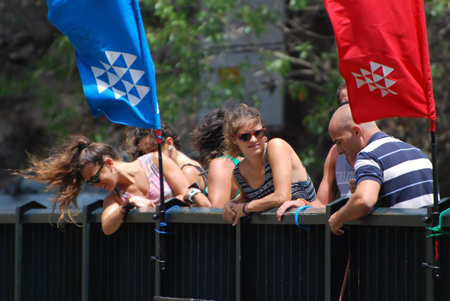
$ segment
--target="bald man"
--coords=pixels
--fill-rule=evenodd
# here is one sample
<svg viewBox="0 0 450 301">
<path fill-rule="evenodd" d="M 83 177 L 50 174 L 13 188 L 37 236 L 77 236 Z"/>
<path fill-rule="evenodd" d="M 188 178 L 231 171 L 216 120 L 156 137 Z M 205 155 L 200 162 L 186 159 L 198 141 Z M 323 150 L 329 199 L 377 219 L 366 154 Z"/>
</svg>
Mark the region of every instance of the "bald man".
<svg viewBox="0 0 450 301">
<path fill-rule="evenodd" d="M 334 114 L 329 125 L 329 133 L 336 146 L 338 153 L 352 157 L 356 157 L 355 164 L 356 190 L 352 195 L 347 204 L 329 218 L 329 222 L 332 233 L 339 235 L 344 232 L 340 229 L 346 222 L 357 219 L 369 213 L 373 207 L 417 208 L 433 203 L 432 174 L 432 164 L 423 152 L 411 145 L 389 136 L 380 130 L 374 122 L 355 124 L 352 118 L 349 106 L 341 106 Z"/>
</svg>

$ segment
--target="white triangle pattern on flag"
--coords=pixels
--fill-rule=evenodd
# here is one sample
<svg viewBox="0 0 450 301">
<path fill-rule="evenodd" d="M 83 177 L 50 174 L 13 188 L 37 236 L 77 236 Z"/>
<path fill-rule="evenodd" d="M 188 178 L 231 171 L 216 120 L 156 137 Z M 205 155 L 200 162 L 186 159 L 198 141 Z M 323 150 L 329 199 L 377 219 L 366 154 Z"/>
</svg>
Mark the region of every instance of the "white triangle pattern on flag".
<svg viewBox="0 0 450 301">
<path fill-rule="evenodd" d="M 110 85 L 101 80 L 97 78 L 96 79 L 97 87 L 100 95 L 102 92 L 110 87 Z"/>
<path fill-rule="evenodd" d="M 120 55 L 122 54 L 121 52 L 109 51 L 105 51 L 105 53 L 109 62 L 110 65 L 112 66 Z"/>
<path fill-rule="evenodd" d="M 145 72 L 140 70 L 132 69 L 129 70 L 134 83 L 135 85 L 139 80 L 142 76 L 143 76 Z"/>
<path fill-rule="evenodd" d="M 116 99 L 120 98 L 120 97 L 125 95 L 126 93 L 118 89 L 114 88 L 112 88 L 113 91 Z"/>
<path fill-rule="evenodd" d="M 100 68 L 95 66 L 91 66 L 91 69 L 95 78 L 99 94 L 103 93 L 106 89 L 111 89 L 114 94 L 115 99 L 125 98 L 135 107 L 150 91 L 150 87 L 142 85 L 135 85 L 142 77 L 145 73 L 143 70 L 131 69 L 130 68 L 136 60 L 137 56 L 132 54 L 114 51 L 104 51 L 109 64 L 99 61 L 103 68 Z M 121 54 L 126 64 L 126 68 L 115 66 L 113 66 Z M 133 83 L 122 79 L 122 76 L 129 70 Z M 118 82 L 122 82 L 125 86 L 126 92 L 114 87 Z M 97 78 L 105 74 L 106 71 L 109 83 Z M 138 93 L 139 97 L 129 94 L 129 93 L 134 86 Z M 115 71 L 108 72 L 111 68 Z M 111 72 L 117 73 L 115 75 Z"/>
<path fill-rule="evenodd" d="M 134 106 L 136 106 L 141 100 L 141 99 L 133 95 L 129 94 L 128 93 L 128 97 L 130 101 L 130 103 Z"/>
<path fill-rule="evenodd" d="M 95 67 L 91 67 L 92 71 L 93 71 L 94 75 L 96 78 L 104 74 L 106 71 L 107 70 Z"/>
<path fill-rule="evenodd" d="M 129 68 L 125 68 L 114 66 L 113 67 L 114 71 L 115 71 L 119 78 L 121 78 L 125 73 L 128 69 Z"/>
<path fill-rule="evenodd" d="M 370 64 L 370 72 L 360 67 L 361 74 L 354 72 L 351 73 L 355 78 L 356 85 L 359 90 L 363 85 L 367 84 L 370 91 L 371 92 L 378 89 L 381 91 L 381 96 L 384 97 L 390 93 L 394 95 L 398 95 L 398 93 L 389 89 L 391 87 L 397 82 L 393 80 L 385 77 L 394 71 L 394 69 L 390 67 L 371 61 Z M 383 76 L 373 73 L 381 67 L 382 68 Z"/>
<path fill-rule="evenodd" d="M 132 89 L 134 85 L 127 81 L 123 80 L 122 81 L 124 84 L 126 88 L 127 93 L 129 93 L 131 89 Z"/>
<path fill-rule="evenodd" d="M 127 69 L 130 68 L 130 67 L 134 62 L 136 60 L 137 56 L 131 54 L 123 53 L 122 54 L 123 56 L 127 66 Z"/>
<path fill-rule="evenodd" d="M 150 91 L 150 88 L 146 86 L 143 86 L 137 85 L 135 86 L 141 99 Z"/>
</svg>

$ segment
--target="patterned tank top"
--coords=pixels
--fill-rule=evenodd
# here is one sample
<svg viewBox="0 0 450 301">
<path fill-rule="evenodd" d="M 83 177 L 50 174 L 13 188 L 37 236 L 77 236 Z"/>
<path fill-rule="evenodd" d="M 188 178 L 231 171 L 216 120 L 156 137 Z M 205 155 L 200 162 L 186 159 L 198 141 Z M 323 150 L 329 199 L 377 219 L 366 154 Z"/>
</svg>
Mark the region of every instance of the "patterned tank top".
<svg viewBox="0 0 450 301">
<path fill-rule="evenodd" d="M 252 188 L 246 183 L 239 170 L 239 164 L 235 167 L 233 172 L 236 179 L 238 183 L 242 189 L 249 198 L 249 202 L 250 201 L 263 198 L 268 195 L 274 193 L 273 174 L 268 160 L 266 148 L 264 153 L 265 167 L 265 172 L 264 181 L 263 185 L 259 188 L 255 189 Z M 292 198 L 293 200 L 301 198 L 305 199 L 309 201 L 313 201 L 316 196 L 316 192 L 313 184 L 308 174 L 308 178 L 306 181 L 296 182 L 292 183 L 291 188 Z"/>
<path fill-rule="evenodd" d="M 139 157 L 138 159 L 147 177 L 148 182 L 150 187 L 148 194 L 144 197 L 150 200 L 156 204 L 160 204 L 160 175 L 159 170 L 154 164 L 152 160 L 152 153 Z M 174 193 L 165 178 L 163 178 L 164 186 L 164 200 L 174 197 Z"/>
</svg>

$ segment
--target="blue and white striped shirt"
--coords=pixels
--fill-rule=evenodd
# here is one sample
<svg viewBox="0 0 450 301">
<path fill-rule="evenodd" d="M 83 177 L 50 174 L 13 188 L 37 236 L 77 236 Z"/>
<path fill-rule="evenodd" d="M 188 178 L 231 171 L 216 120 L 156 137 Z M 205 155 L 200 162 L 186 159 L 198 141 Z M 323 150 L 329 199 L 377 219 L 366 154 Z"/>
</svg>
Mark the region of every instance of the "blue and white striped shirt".
<svg viewBox="0 0 450 301">
<path fill-rule="evenodd" d="M 356 173 L 357 185 L 364 180 L 373 180 L 378 182 L 381 186 L 379 194 L 377 206 L 382 207 L 411 208 L 418 208 L 433 203 L 432 170 L 432 164 L 426 155 L 419 149 L 411 145 L 387 135 L 383 132 L 376 132 L 369 140 L 365 148 L 358 153 L 354 166 Z"/>
</svg>

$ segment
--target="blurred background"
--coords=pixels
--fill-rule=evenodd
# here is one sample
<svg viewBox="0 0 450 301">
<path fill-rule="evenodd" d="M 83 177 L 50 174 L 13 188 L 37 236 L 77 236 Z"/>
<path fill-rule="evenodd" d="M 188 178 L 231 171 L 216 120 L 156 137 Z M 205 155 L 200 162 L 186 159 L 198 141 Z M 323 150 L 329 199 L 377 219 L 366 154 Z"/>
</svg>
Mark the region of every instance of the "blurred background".
<svg viewBox="0 0 450 301">
<path fill-rule="evenodd" d="M 321 1 L 311 0 L 201 0 L 141 0 L 140 5 L 149 44 L 155 64 L 158 99 L 163 120 L 172 124 L 180 135 L 183 151 L 195 158 L 196 154 L 190 147 L 190 133 L 204 115 L 210 110 L 225 103 L 245 102 L 260 109 L 266 121 L 269 138 L 280 137 L 288 141 L 300 155 L 317 189 L 321 179 L 324 159 L 331 145 L 327 129 L 330 116 L 337 107 L 336 90 L 342 80 L 339 74 L 335 40 L 328 16 Z M 27 167 L 27 152 L 42 157 L 61 138 L 71 134 L 83 134 L 95 141 L 106 142 L 121 150 L 126 126 L 111 123 L 104 117 L 94 119 L 85 101 L 72 46 L 46 19 L 47 9 L 46 2 L 41 0 L 0 0 L 0 189 L 8 193 L 19 193 L 21 189 L 40 190 L 38 186 L 19 184 L 7 170 Z M 438 170 L 441 195 L 450 197 L 450 179 L 446 175 L 450 168 L 450 106 L 448 101 L 450 89 L 450 5 L 448 0 L 425 0 L 429 48 L 437 113 Z M 378 122 L 380 128 L 389 134 L 421 148 L 431 159 L 430 133 L 427 119 L 394 118 Z"/>
</svg>

